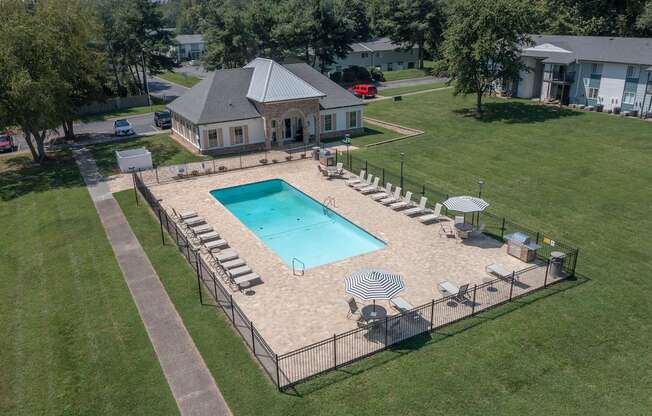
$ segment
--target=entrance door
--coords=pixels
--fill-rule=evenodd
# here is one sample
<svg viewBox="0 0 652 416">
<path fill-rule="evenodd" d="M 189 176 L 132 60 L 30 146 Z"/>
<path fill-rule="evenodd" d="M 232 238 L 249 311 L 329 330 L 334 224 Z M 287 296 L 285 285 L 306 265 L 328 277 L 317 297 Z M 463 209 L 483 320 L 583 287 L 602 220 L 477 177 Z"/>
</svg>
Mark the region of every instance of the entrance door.
<svg viewBox="0 0 652 416">
<path fill-rule="evenodd" d="M 303 120 L 301 117 L 297 117 L 295 118 L 294 119 L 294 124 L 295 128 L 294 139 L 297 141 L 303 141 Z"/>
<path fill-rule="evenodd" d="M 292 121 L 290 118 L 286 118 L 285 120 L 284 118 L 284 139 L 291 139 L 292 137 Z"/>
</svg>

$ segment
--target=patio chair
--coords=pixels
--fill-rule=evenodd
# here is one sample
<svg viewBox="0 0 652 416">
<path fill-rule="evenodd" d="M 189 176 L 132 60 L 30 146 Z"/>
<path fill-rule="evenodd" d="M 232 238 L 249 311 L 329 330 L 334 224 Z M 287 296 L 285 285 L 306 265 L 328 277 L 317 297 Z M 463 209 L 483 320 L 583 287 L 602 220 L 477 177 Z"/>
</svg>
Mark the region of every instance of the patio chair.
<svg viewBox="0 0 652 416">
<path fill-rule="evenodd" d="M 365 170 L 361 170 L 359 176 L 357 177 L 354 176 L 354 177 L 346 181 L 346 183 L 348 186 L 352 186 L 356 184 L 360 183 L 364 180 L 366 173 L 366 171 Z"/>
<path fill-rule="evenodd" d="M 446 222 L 441 222 L 440 225 L 439 235 L 442 236 L 442 232 L 446 237 L 451 238 L 456 238 L 457 236 L 457 232 L 456 234 L 455 230 L 451 224 Z"/>
<path fill-rule="evenodd" d="M 370 196 L 374 201 L 378 201 L 391 195 L 392 184 L 388 182 L 387 182 L 385 186 L 384 191 L 376 193 L 371 194 Z"/>
<path fill-rule="evenodd" d="M 473 236 L 482 236 L 486 227 L 487 226 L 483 223 L 481 223 L 479 227 L 473 231 Z"/>
<path fill-rule="evenodd" d="M 353 297 L 347 298 L 347 302 L 349 307 L 349 311 L 347 315 L 347 319 L 349 319 L 354 316 L 361 316 L 361 312 L 359 307 L 358 307 L 357 303 Z"/>
<path fill-rule="evenodd" d="M 461 224 L 465 223 L 465 217 L 463 216 L 455 216 L 454 219 L 454 224 Z"/>
<path fill-rule="evenodd" d="M 374 176 L 373 174 L 369 174 L 366 179 L 366 180 L 361 182 L 357 184 L 352 185 L 353 188 L 357 190 L 367 187 L 371 185 L 374 178 Z"/>
<path fill-rule="evenodd" d="M 486 266 L 485 270 L 488 274 L 493 275 L 499 278 L 504 279 L 509 279 L 511 278 L 513 273 L 508 271 L 506 268 L 501 265 L 496 263 L 493 263 Z"/>
<path fill-rule="evenodd" d="M 384 205 L 388 205 L 399 201 L 402 189 L 400 189 L 402 188 L 397 186 L 394 191 L 393 195 L 389 197 L 381 199 L 379 202 Z"/>
<path fill-rule="evenodd" d="M 468 290 L 469 284 L 465 284 L 458 287 L 454 284 L 446 280 L 439 283 L 439 289 L 441 293 L 445 296 L 452 296 L 452 299 L 461 302 L 468 300 L 466 297 Z"/>
<path fill-rule="evenodd" d="M 435 203 L 434 213 L 424 215 L 418 218 L 423 223 L 428 223 L 438 221 L 436 222 L 450 220 L 450 218 L 446 216 L 441 214 L 441 211 L 443 207 L 443 205 L 439 203 Z"/>
<path fill-rule="evenodd" d="M 328 169 L 329 175 L 330 176 L 342 176 L 344 173 L 343 164 L 342 162 L 338 162 L 335 168 Z"/>
<path fill-rule="evenodd" d="M 417 215 L 422 213 L 426 211 L 427 198 L 422 196 L 420 199 L 419 205 L 417 207 L 406 209 L 408 210 L 403 211 L 403 213 L 409 216 L 412 216 Z"/>
<path fill-rule="evenodd" d="M 359 191 L 363 194 L 369 194 L 375 192 L 380 189 L 379 188 L 379 184 L 380 178 L 376 177 L 373 182 L 372 185 L 359 189 Z"/>
<path fill-rule="evenodd" d="M 414 204 L 411 200 L 412 196 L 412 192 L 408 191 L 405 195 L 401 201 L 393 203 L 388 206 L 394 210 L 400 210 L 406 208 L 408 208 Z"/>
</svg>

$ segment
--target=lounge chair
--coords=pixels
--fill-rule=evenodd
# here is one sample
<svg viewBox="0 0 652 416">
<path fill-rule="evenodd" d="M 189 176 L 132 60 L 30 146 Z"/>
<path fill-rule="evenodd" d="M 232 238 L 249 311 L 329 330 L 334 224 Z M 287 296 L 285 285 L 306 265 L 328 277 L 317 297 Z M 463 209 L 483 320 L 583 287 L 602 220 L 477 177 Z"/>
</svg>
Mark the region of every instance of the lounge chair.
<svg viewBox="0 0 652 416">
<path fill-rule="evenodd" d="M 384 205 L 387 205 L 398 202 L 400 199 L 401 191 L 402 191 L 401 187 L 397 186 L 394 191 L 393 195 L 389 197 L 381 199 L 382 200 L 378 201 Z"/>
<path fill-rule="evenodd" d="M 420 199 L 419 205 L 417 207 L 406 209 L 408 210 L 403 211 L 403 213 L 409 216 L 413 216 L 416 215 L 421 214 L 426 211 L 427 198 L 422 196 Z"/>
<path fill-rule="evenodd" d="M 215 249 L 222 249 L 228 247 L 228 243 L 223 239 L 211 239 L 213 240 L 206 241 L 202 240 L 203 244 L 204 242 L 204 247 L 209 251 L 211 251 Z M 200 239 L 201 241 L 201 236 Z"/>
<path fill-rule="evenodd" d="M 218 250 L 220 251 L 216 254 L 211 254 L 217 261 L 221 262 L 225 262 L 236 259 L 239 257 L 237 252 L 233 249 L 231 248 L 227 248 L 229 249 Z"/>
<path fill-rule="evenodd" d="M 366 180 L 361 182 L 357 184 L 352 185 L 353 188 L 357 190 L 367 187 L 371 185 L 374 178 L 374 176 L 373 174 L 369 174 L 366 179 Z"/>
<path fill-rule="evenodd" d="M 495 263 L 488 265 L 484 268 L 488 274 L 493 275 L 502 279 L 507 279 L 511 278 L 513 273 L 504 268 L 502 265 Z"/>
<path fill-rule="evenodd" d="M 229 270 L 229 274 L 234 278 L 250 273 L 252 271 L 250 267 L 246 265 L 243 265 Z"/>
<path fill-rule="evenodd" d="M 262 282 L 261 277 L 257 274 L 253 272 L 250 272 L 237 277 L 229 276 L 232 283 L 240 290 L 251 285 L 254 281 L 258 281 Z M 228 270 L 226 274 L 230 274 Z"/>
<path fill-rule="evenodd" d="M 346 181 L 346 183 L 348 186 L 352 186 L 356 184 L 360 183 L 364 180 L 366 173 L 366 171 L 365 170 L 361 170 L 359 175 L 358 177 L 354 177 Z"/>
<path fill-rule="evenodd" d="M 337 176 L 341 177 L 344 174 L 343 163 L 339 162 L 341 163 L 337 163 L 336 167 L 329 167 L 325 168 L 325 169 L 327 173 L 328 177 Z"/>
<path fill-rule="evenodd" d="M 392 184 L 388 182 L 387 182 L 385 186 L 384 191 L 376 193 L 371 194 L 370 196 L 373 200 L 378 201 L 391 195 Z"/>
<path fill-rule="evenodd" d="M 359 191 L 363 194 L 369 194 L 375 192 L 380 189 L 379 188 L 379 184 L 380 178 L 376 177 L 373 182 L 370 186 L 359 189 Z"/>
<path fill-rule="evenodd" d="M 349 319 L 357 315 L 357 316 L 361 316 L 361 313 L 356 301 L 353 297 L 350 297 L 347 301 L 349 307 L 349 311 L 347 315 L 348 320 Z"/>
<path fill-rule="evenodd" d="M 196 236 L 207 233 L 213 231 L 213 227 L 207 224 L 203 224 L 205 225 L 194 226 L 196 227 L 190 227 L 189 230 Z"/>
<path fill-rule="evenodd" d="M 392 299 L 391 298 L 390 303 L 394 308 L 400 312 L 403 312 L 414 309 L 414 306 L 402 298 L 400 297 L 396 297 Z"/>
<path fill-rule="evenodd" d="M 465 284 L 458 287 L 452 283 L 448 281 L 441 281 L 438 286 L 441 292 L 446 296 L 453 296 L 453 299 L 459 302 L 463 302 L 467 300 L 466 296 L 468 291 L 469 284 Z"/>
<path fill-rule="evenodd" d="M 401 201 L 393 203 L 388 206 L 394 210 L 400 210 L 412 206 L 414 203 L 411 201 L 412 193 L 411 191 L 408 191 L 405 195 Z"/>
<path fill-rule="evenodd" d="M 173 208 L 172 207 L 173 212 L 178 219 L 182 221 L 198 216 L 197 212 L 193 211 L 184 211 L 178 212 Z"/>
<path fill-rule="evenodd" d="M 201 217 L 193 217 L 183 221 L 183 224 L 191 228 L 206 223 L 205 219 Z"/>
<path fill-rule="evenodd" d="M 213 240 L 217 240 L 220 239 L 220 234 L 214 231 L 210 231 L 205 233 L 204 233 L 197 236 L 202 243 L 206 243 Z"/>
<path fill-rule="evenodd" d="M 446 216 L 441 214 L 442 207 L 443 207 L 441 203 L 436 203 L 435 208 L 433 213 L 424 215 L 420 217 L 419 216 L 419 221 L 423 223 L 428 223 L 436 221 L 440 221 L 449 220 L 450 218 Z"/>
<path fill-rule="evenodd" d="M 219 261 L 220 264 L 223 268 L 228 269 L 234 269 L 245 265 L 246 263 L 243 259 L 239 258 L 238 258 L 226 261 Z"/>
</svg>

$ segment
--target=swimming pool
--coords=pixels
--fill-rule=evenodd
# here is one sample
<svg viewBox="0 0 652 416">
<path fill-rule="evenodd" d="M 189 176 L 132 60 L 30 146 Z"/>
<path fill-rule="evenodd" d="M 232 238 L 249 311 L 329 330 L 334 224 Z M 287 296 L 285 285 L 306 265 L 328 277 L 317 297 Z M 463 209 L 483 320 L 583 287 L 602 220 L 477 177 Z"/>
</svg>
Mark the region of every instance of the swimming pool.
<svg viewBox="0 0 652 416">
<path fill-rule="evenodd" d="M 385 246 L 385 243 L 282 180 L 276 179 L 244 185 L 214 190 L 210 194 L 222 204 L 286 263 L 291 268 L 294 257 L 304 263 L 306 268 L 310 268 L 381 249 Z"/>
</svg>

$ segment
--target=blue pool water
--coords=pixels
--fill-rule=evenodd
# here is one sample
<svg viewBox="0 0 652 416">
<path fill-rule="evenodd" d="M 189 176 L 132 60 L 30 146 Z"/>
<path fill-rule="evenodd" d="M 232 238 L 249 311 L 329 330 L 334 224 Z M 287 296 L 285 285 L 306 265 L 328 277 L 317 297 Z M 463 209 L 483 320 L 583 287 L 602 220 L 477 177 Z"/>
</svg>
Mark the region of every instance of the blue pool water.
<svg viewBox="0 0 652 416">
<path fill-rule="evenodd" d="M 304 263 L 306 268 L 310 268 L 381 249 L 386 244 L 282 180 L 276 179 L 266 181 L 211 191 L 211 195 L 223 205 L 291 267 L 294 257 Z"/>
</svg>

